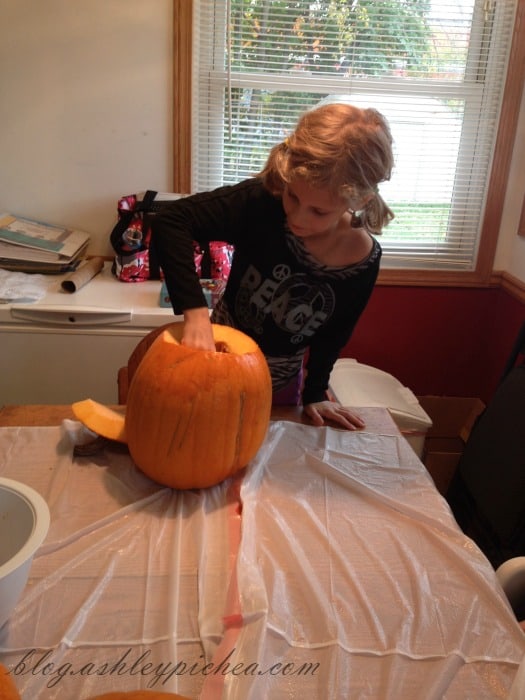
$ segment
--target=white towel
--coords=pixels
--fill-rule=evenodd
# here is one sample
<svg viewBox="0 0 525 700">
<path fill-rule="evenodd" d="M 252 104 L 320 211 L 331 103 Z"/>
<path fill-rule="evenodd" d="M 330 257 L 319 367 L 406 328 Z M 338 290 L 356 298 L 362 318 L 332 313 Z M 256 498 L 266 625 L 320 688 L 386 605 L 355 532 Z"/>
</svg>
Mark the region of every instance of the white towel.
<svg viewBox="0 0 525 700">
<path fill-rule="evenodd" d="M 48 282 L 44 275 L 15 272 L 0 269 L 0 303 L 21 302 L 34 302 L 43 298 L 47 290 Z"/>
</svg>

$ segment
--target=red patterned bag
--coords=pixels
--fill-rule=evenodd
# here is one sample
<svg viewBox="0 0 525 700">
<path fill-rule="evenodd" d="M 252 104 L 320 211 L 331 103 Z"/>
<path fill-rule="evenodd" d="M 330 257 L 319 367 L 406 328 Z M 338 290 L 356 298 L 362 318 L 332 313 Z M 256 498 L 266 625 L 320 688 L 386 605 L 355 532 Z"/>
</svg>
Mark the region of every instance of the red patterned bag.
<svg viewBox="0 0 525 700">
<path fill-rule="evenodd" d="M 151 238 L 151 218 L 169 202 L 183 195 L 163 195 L 161 199 L 157 199 L 157 192 L 149 190 L 142 195 L 134 194 L 122 197 L 117 203 L 118 221 L 111 233 L 110 240 L 116 254 L 113 266 L 113 272 L 120 281 L 127 282 L 139 282 L 154 279 L 160 279 L 160 268 L 150 246 Z"/>
<path fill-rule="evenodd" d="M 118 202 L 118 221 L 111 233 L 110 240 L 116 254 L 113 265 L 113 273 L 121 282 L 137 282 L 162 278 L 162 272 L 151 245 L 151 218 L 169 203 L 184 196 L 179 194 L 159 194 L 155 191 L 149 190 L 140 195 L 134 194 L 122 197 Z M 212 241 L 209 245 L 209 250 L 203 250 L 195 243 L 194 255 L 196 270 L 201 278 L 228 280 L 234 247 L 224 242 Z"/>
</svg>

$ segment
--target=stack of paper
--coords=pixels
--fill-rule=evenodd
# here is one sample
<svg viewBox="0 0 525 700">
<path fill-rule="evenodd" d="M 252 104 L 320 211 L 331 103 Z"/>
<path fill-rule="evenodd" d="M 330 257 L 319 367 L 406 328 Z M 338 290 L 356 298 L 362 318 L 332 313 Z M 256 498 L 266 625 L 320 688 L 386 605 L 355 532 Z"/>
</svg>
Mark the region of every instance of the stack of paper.
<svg viewBox="0 0 525 700">
<path fill-rule="evenodd" d="M 26 272 L 57 273 L 66 272 L 76 268 L 89 242 L 89 235 L 85 232 L 69 229 L 18 217 L 8 214 L 0 214 L 0 267 L 5 269 Z"/>
</svg>

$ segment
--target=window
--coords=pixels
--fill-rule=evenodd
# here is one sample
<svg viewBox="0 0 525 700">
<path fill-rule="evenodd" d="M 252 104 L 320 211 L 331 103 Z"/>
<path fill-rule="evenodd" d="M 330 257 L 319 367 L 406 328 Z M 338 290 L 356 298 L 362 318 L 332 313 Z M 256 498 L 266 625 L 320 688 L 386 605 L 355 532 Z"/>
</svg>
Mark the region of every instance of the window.
<svg viewBox="0 0 525 700">
<path fill-rule="evenodd" d="M 471 271 L 475 270 L 483 223 L 516 8 L 515 0 L 263 0 L 194 0 L 193 35 L 192 191 L 205 190 L 248 177 L 261 168 L 270 147 L 287 136 L 301 112 L 324 102 L 338 100 L 377 107 L 389 119 L 395 142 L 396 167 L 391 181 L 380 186 L 382 194 L 397 215 L 380 240 L 385 253 L 382 267 Z"/>
</svg>

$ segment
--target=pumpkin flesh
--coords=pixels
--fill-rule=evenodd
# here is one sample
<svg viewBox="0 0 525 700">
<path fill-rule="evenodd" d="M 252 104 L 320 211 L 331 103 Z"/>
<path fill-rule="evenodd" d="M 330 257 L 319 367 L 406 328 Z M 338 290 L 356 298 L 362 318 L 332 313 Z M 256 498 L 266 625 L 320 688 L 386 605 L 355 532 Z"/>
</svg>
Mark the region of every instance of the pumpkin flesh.
<svg viewBox="0 0 525 700">
<path fill-rule="evenodd" d="M 106 438 L 121 442 L 126 443 L 125 418 L 125 411 L 113 409 L 90 399 L 86 399 L 81 401 L 73 403 L 72 408 L 75 417 L 93 432 Z"/>
</svg>

